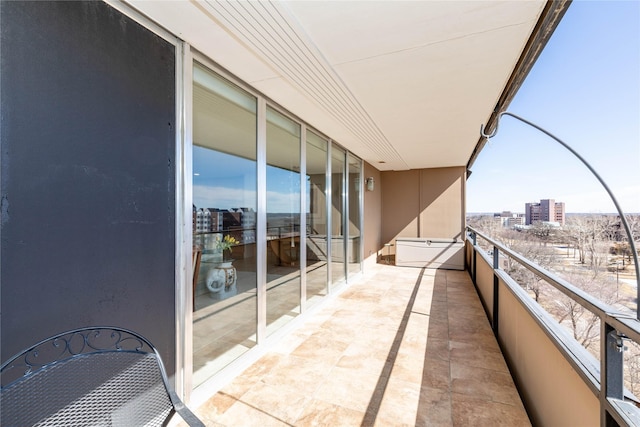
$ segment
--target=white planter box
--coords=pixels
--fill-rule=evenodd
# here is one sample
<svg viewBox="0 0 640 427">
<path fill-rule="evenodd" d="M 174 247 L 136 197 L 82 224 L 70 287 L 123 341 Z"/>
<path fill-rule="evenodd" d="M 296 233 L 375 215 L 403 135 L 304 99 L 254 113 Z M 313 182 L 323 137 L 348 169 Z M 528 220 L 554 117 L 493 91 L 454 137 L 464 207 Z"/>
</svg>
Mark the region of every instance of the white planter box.
<svg viewBox="0 0 640 427">
<path fill-rule="evenodd" d="M 464 243 L 456 239 L 430 238 L 398 238 L 396 241 L 396 260 L 395 264 L 399 266 L 435 268 L 459 270 L 464 270 Z"/>
</svg>

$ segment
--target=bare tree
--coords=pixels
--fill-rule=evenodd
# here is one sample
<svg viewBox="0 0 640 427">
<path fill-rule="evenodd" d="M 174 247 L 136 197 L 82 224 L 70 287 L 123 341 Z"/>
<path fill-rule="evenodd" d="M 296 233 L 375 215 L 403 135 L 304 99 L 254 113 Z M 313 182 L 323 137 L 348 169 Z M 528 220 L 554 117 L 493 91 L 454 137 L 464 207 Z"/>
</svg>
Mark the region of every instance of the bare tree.
<svg viewBox="0 0 640 427">
<path fill-rule="evenodd" d="M 579 304 L 562 293 L 554 289 L 551 298 L 545 308 L 562 324 L 568 327 L 577 341 L 598 356 L 600 331 L 598 317 Z M 611 305 L 617 304 L 619 300 L 616 283 L 608 276 L 601 274 L 594 276 L 585 271 L 573 271 L 565 278 L 569 282 L 605 303 Z"/>
<path fill-rule="evenodd" d="M 633 394 L 638 395 L 640 394 L 640 348 L 637 344 L 630 342 L 625 342 L 624 363 L 624 373 L 625 385 Z"/>
<path fill-rule="evenodd" d="M 537 237 L 540 243 L 546 246 L 549 241 L 553 239 L 555 232 L 555 227 L 547 222 L 535 221 L 529 230 L 530 233 Z"/>
<path fill-rule="evenodd" d="M 564 228 L 564 231 L 568 240 L 572 242 L 578 251 L 579 259 L 580 264 L 584 264 L 586 259 L 586 250 L 587 242 L 589 241 L 590 231 L 588 224 L 588 218 L 582 217 L 572 217 L 567 220 L 567 224 Z"/>
<path fill-rule="evenodd" d="M 618 217 L 609 215 L 589 215 L 585 216 L 574 216 L 569 218 L 564 229 L 564 236 L 575 245 L 579 253 L 579 260 L 581 264 L 586 264 L 588 255 L 589 266 L 595 271 L 602 267 L 606 259 L 607 248 L 601 242 L 610 242 L 616 239 L 619 235 L 618 229 L 620 225 Z"/>
<path fill-rule="evenodd" d="M 540 238 L 535 234 L 505 228 L 497 231 L 496 239 L 500 241 L 503 245 L 546 269 L 552 269 L 555 263 L 554 249 L 546 245 L 542 247 Z M 528 270 L 516 261 L 507 256 L 504 265 L 504 269 L 517 283 L 532 294 L 535 300 L 539 303 L 544 292 L 544 288 L 548 286 L 536 275 Z"/>
<path fill-rule="evenodd" d="M 620 295 L 618 285 L 614 277 L 606 273 L 610 256 L 616 255 L 624 257 L 631 263 L 631 251 L 626 237 L 626 233 L 622 233 L 620 218 L 616 215 L 582 215 L 568 217 L 566 226 L 559 229 L 549 229 L 541 225 L 524 231 L 504 228 L 491 216 L 479 217 L 473 226 L 497 240 L 509 248 L 546 269 L 553 271 L 571 283 L 607 304 L 623 309 L 624 295 Z M 599 358 L 600 325 L 597 317 L 512 259 L 506 256 L 506 262 L 501 264 L 507 273 L 518 283 L 561 324 L 567 327 L 575 339 Z M 630 348 L 625 353 L 625 384 L 634 394 L 640 394 L 640 346 L 632 343 L 625 343 Z M 562 263 L 557 250 L 548 242 L 555 242 L 574 248 L 574 257 L 577 250 L 580 265 L 573 263 Z M 640 215 L 630 215 L 627 219 L 634 236 L 640 236 Z M 488 252 L 492 249 L 485 241 L 483 246 Z"/>
</svg>

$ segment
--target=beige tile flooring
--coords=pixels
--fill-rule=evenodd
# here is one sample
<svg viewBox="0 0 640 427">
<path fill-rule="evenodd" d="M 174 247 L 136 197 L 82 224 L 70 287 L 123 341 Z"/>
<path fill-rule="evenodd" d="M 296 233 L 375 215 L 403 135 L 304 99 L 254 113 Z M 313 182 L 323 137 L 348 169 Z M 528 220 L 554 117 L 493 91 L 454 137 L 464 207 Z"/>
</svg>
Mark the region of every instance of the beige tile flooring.
<svg viewBox="0 0 640 427">
<path fill-rule="evenodd" d="M 460 271 L 433 270 L 377 265 L 367 270 L 362 280 L 349 286 L 339 295 L 329 301 L 255 363 L 195 411 L 208 426 L 521 426 L 530 424 L 468 274 Z"/>
<path fill-rule="evenodd" d="M 196 298 L 196 310 L 193 314 L 193 383 L 198 386 L 256 345 L 257 303 L 255 284 L 255 273 L 239 270 L 237 288 L 245 290 L 236 294 L 232 293 L 224 299 L 214 299 L 204 290 Z M 300 313 L 300 276 L 292 273 L 280 277 L 273 275 L 276 279 L 267 284 L 267 335 L 277 330 Z M 307 306 L 310 307 L 321 301 L 326 292 L 327 271 L 325 263 L 319 262 L 307 268 Z M 205 281 L 206 273 L 199 275 L 198 289 L 206 289 Z M 202 271 L 206 272 L 207 264 L 203 263 Z"/>
</svg>

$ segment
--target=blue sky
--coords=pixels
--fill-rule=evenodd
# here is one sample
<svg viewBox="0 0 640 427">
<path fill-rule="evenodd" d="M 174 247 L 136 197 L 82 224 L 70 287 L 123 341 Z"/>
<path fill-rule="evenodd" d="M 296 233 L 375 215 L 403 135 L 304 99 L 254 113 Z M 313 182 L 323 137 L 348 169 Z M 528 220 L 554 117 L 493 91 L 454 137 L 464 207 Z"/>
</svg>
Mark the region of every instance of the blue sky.
<svg viewBox="0 0 640 427">
<path fill-rule="evenodd" d="M 604 179 L 626 213 L 640 213 L 640 1 L 574 1 L 548 43 L 508 110 L 548 130 L 580 153 Z M 555 141 L 511 117 L 506 116 L 501 119 L 499 133 L 486 145 L 471 168 L 473 172 L 468 180 L 467 212 L 498 212 L 504 210 L 523 212 L 525 203 L 545 199 L 564 201 L 568 212 L 606 213 L 615 211 L 615 207 L 600 184 L 580 161 Z"/>
<path fill-rule="evenodd" d="M 240 207 L 250 207 L 257 211 L 257 202 L 256 165 L 254 161 L 197 146 L 193 146 L 193 154 L 193 203 L 199 208 L 213 208 L 228 209 Z M 299 174 L 279 168 L 267 166 L 267 211 L 271 213 L 279 213 L 300 211 L 300 181 Z"/>
</svg>

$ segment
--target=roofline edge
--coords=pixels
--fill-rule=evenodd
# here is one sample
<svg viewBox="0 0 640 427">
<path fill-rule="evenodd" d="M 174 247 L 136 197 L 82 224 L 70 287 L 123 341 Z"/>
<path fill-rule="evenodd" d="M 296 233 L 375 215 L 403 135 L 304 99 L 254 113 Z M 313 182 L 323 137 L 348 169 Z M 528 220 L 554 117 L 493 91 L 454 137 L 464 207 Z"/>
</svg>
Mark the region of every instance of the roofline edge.
<svg viewBox="0 0 640 427">
<path fill-rule="evenodd" d="M 525 47 L 508 80 L 506 85 L 485 125 L 486 132 L 490 133 L 496 126 L 499 113 L 506 110 L 520 88 L 553 34 L 573 0 L 548 0 Z M 469 158 L 466 168 L 470 171 L 473 164 L 484 147 L 487 141 L 484 137 L 480 136 L 478 141 Z"/>
</svg>

